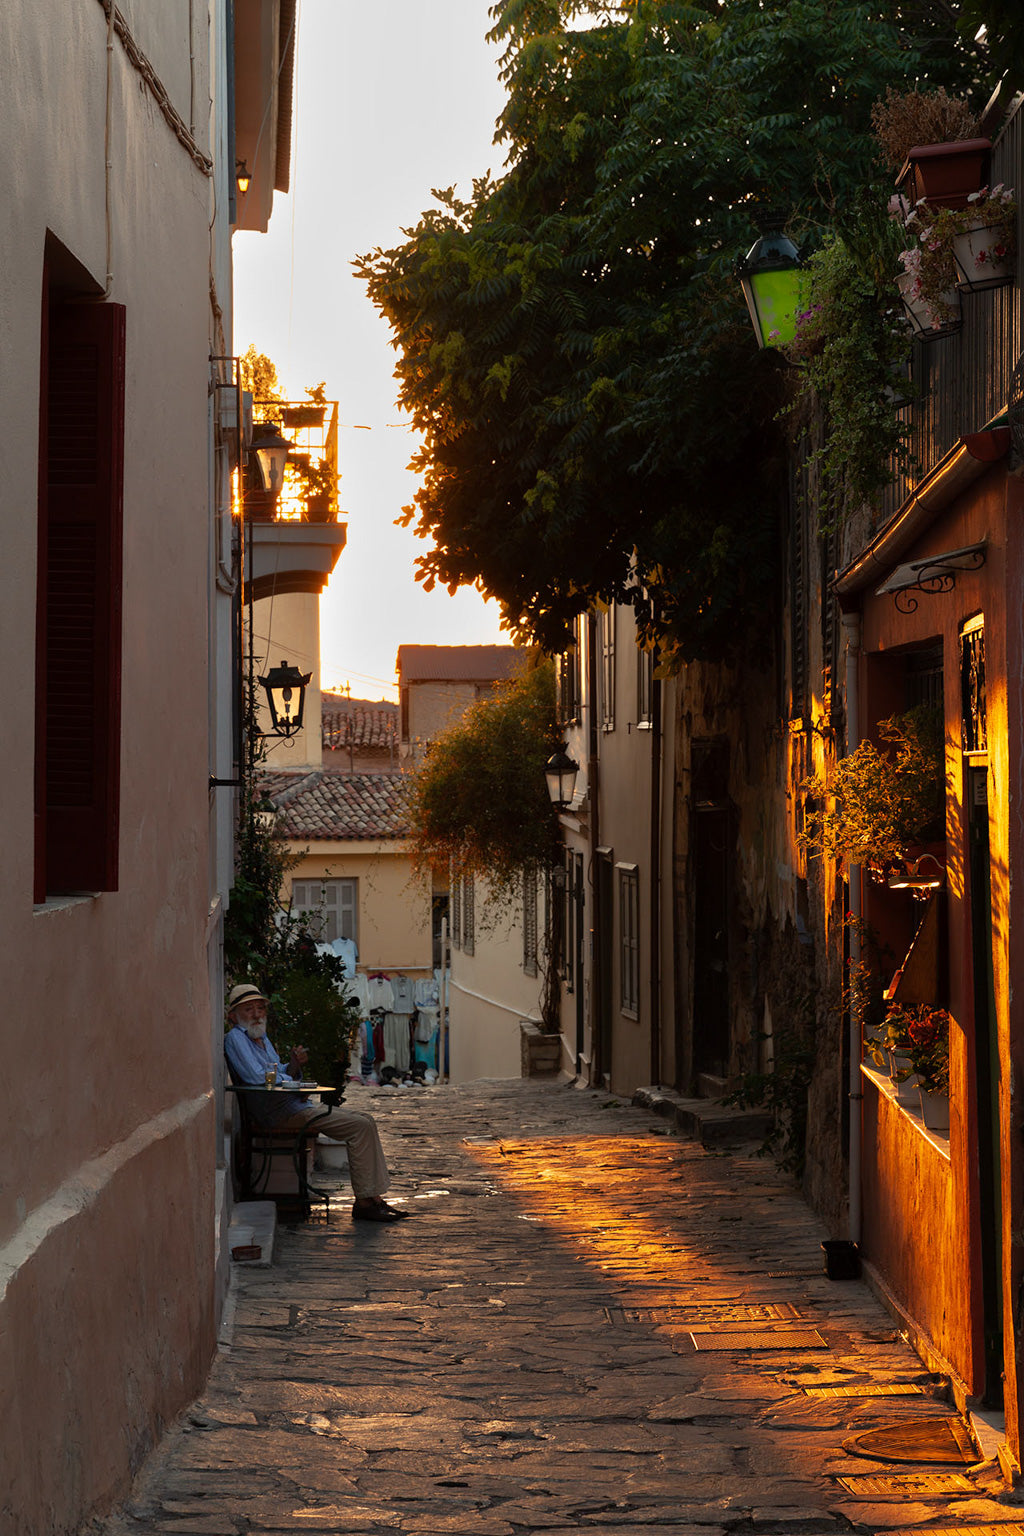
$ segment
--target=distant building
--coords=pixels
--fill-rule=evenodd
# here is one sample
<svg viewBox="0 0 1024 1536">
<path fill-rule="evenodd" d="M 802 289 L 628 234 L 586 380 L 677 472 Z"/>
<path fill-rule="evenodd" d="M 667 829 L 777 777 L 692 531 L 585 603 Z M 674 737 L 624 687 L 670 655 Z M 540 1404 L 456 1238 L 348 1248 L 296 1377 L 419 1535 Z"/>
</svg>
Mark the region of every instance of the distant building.
<svg viewBox="0 0 1024 1536">
<path fill-rule="evenodd" d="M 402 754 L 415 757 L 417 748 L 460 719 L 470 705 L 491 694 L 497 684 L 517 675 L 526 665 L 527 652 L 508 645 L 450 646 L 404 645 L 399 647 L 396 664 L 400 697 Z"/>
<path fill-rule="evenodd" d="M 399 705 L 383 701 L 374 702 L 334 693 L 321 693 L 322 766 L 330 771 L 352 774 L 397 774 L 400 770 L 398 733 Z"/>
<path fill-rule="evenodd" d="M 407 785 L 398 775 L 339 772 L 324 768 L 302 772 L 266 771 L 261 781 L 277 812 L 276 829 L 301 860 L 287 875 L 282 900 L 298 911 L 313 913 L 320 919 L 320 936 L 326 943 L 338 938 L 352 939 L 356 945 L 360 970 L 429 974 L 434 966 L 431 927 L 430 876 L 418 875 L 412 866 L 405 798 Z"/>
</svg>

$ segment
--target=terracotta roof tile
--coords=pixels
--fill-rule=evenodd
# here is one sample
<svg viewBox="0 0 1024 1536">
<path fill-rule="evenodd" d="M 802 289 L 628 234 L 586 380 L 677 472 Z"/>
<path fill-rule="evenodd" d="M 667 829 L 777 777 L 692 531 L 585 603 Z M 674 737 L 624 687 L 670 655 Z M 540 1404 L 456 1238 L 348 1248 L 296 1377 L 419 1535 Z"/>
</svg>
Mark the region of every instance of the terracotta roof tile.
<svg viewBox="0 0 1024 1536">
<path fill-rule="evenodd" d="M 391 751 L 398 738 L 398 705 L 383 703 L 374 704 L 361 701 L 340 699 L 336 696 L 324 695 L 322 703 L 322 747 L 332 750 L 346 749 Z"/>
<path fill-rule="evenodd" d="M 297 840 L 382 840 L 404 838 L 410 833 L 406 803 L 408 781 L 399 776 L 376 774 L 343 775 L 320 769 L 305 773 L 266 771 L 260 777 L 261 787 L 277 809 L 276 829 L 286 837 Z"/>
</svg>

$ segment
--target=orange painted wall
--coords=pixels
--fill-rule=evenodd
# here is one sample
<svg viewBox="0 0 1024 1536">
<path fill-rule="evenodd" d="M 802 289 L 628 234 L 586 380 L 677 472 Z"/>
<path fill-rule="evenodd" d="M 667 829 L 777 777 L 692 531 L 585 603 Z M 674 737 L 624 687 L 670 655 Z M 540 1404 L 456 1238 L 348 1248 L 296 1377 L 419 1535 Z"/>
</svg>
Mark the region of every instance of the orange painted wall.
<svg viewBox="0 0 1024 1536">
<path fill-rule="evenodd" d="M 978 1148 L 983 1131 L 975 1081 L 974 999 L 964 760 L 961 744 L 959 641 L 963 623 L 978 614 L 984 617 L 988 740 L 987 776 L 994 988 L 999 1050 L 1000 1167 L 997 1177 L 1000 1205 L 1007 1427 L 1011 1447 L 1019 1457 L 1017 1370 L 1012 1322 L 1014 1300 L 1024 1267 L 1012 1234 L 1020 1231 L 1021 1137 L 1013 1132 L 1012 1085 L 1020 1049 L 1019 998 L 1024 996 L 1024 958 L 1012 955 L 1013 907 L 1011 873 L 1024 857 L 1024 799 L 1021 782 L 1024 748 L 1021 681 L 1024 676 L 1024 576 L 1014 540 L 1024 507 L 1020 489 L 999 463 L 950 505 L 903 560 L 986 541 L 986 563 L 980 571 L 958 574 L 952 593 L 919 596 L 916 613 L 900 614 L 891 596 L 868 596 L 864 602 L 862 692 L 864 729 L 894 710 L 886 669 L 901 647 L 940 637 L 943 643 L 946 737 L 948 1003 L 951 1015 L 951 1132 L 948 1164 L 899 1110 L 868 1084 L 864 1104 L 864 1238 L 866 1255 L 917 1324 L 974 1394 L 984 1386 Z M 867 921 L 898 927 L 885 905 L 892 899 L 868 888 L 864 905 Z"/>
</svg>

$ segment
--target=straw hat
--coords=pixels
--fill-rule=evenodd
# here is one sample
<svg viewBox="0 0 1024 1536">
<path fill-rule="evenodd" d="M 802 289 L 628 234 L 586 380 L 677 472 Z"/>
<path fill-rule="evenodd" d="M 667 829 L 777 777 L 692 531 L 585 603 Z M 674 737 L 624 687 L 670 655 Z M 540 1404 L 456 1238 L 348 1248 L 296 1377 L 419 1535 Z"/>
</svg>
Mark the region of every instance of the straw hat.
<svg viewBox="0 0 1024 1536">
<path fill-rule="evenodd" d="M 240 983 L 233 988 L 229 994 L 227 1001 L 227 1013 L 231 1014 L 237 1007 L 246 1002 L 257 1001 L 270 1002 L 256 986 L 250 983 Z"/>
</svg>

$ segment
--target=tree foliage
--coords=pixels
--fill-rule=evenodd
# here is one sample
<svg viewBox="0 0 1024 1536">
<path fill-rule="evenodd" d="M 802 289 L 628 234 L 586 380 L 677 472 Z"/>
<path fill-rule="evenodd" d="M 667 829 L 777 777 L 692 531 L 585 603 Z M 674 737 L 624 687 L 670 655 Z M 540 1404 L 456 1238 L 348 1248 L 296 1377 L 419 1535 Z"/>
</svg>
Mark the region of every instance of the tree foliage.
<svg viewBox="0 0 1024 1536">
<path fill-rule="evenodd" d="M 806 819 L 805 841 L 812 852 L 843 863 L 861 865 L 879 880 L 901 868 L 912 846 L 944 837 L 945 779 L 943 720 L 940 708 L 919 706 L 879 723 L 877 730 L 882 748 L 866 737 L 853 752 L 836 762 L 827 781 L 815 776 L 802 786 L 814 796 L 816 804 Z"/>
<path fill-rule="evenodd" d="M 416 856 L 421 864 L 484 877 L 500 900 L 518 895 L 524 870 L 554 866 L 558 850 L 556 820 L 544 781 L 544 766 L 557 740 L 553 664 L 547 660 L 499 687 L 494 696 L 477 702 L 457 724 L 433 740 L 412 784 L 410 810 Z"/>
<path fill-rule="evenodd" d="M 729 0 L 728 4 L 643 0 L 627 5 L 510 0 L 493 9 L 509 98 L 497 132 L 509 155 L 503 175 L 478 181 L 468 202 L 445 190 L 396 249 L 365 254 L 355 265 L 393 330 L 401 400 L 422 436 L 421 488 L 404 518 L 435 543 L 417 562 L 426 586 L 472 583 L 500 600 L 512 630 L 556 650 L 566 643 L 570 621 L 596 599 L 645 602 L 640 626 L 659 629 L 665 660 L 730 655 L 744 639 L 742 619 L 773 590 L 782 445 L 775 417 L 780 403 L 778 358 L 756 350 L 735 278 L 735 260 L 753 243 L 766 208 L 784 208 L 801 237 L 822 230 L 857 188 L 878 176 L 869 108 L 882 91 L 925 72 L 953 85 L 968 69 L 952 38 L 928 64 L 908 40 L 907 25 L 939 30 L 928 3 L 893 7 L 845 0 Z"/>
</svg>

